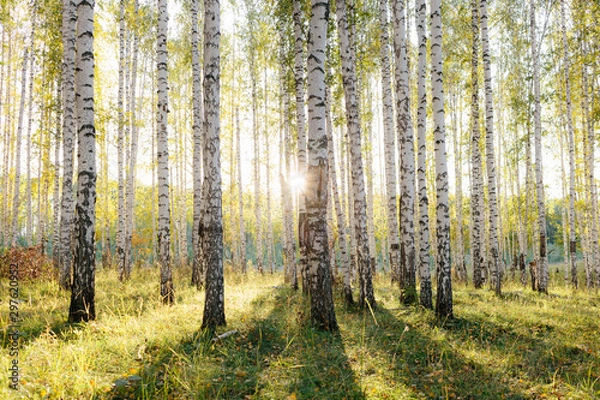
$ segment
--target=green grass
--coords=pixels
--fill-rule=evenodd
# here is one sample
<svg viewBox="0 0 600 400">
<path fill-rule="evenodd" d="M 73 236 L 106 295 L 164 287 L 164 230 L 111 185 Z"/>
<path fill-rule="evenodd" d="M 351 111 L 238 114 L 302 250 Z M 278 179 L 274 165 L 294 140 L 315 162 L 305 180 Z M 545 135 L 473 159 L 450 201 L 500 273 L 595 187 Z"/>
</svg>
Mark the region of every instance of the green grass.
<svg viewBox="0 0 600 400">
<path fill-rule="evenodd" d="M 143 269 L 136 272 L 129 283 L 119 283 L 115 271 L 101 270 L 97 276 L 97 321 L 81 325 L 65 324 L 70 298 L 53 283 L 21 283 L 22 346 L 19 356 L 21 387 L 18 393 L 8 389 L 7 373 L 0 374 L 0 398 L 65 399 L 219 399 L 501 399 L 537 399 L 546 398 L 587 399 L 600 398 L 600 299 L 597 294 L 557 287 L 563 280 L 556 278 L 549 297 L 532 292 L 529 288 L 507 285 L 503 300 L 487 290 L 474 291 L 471 287 L 455 286 L 455 320 L 438 323 L 430 310 L 399 305 L 399 292 L 382 277 L 375 282 L 378 307 L 373 313 L 346 309 L 336 292 L 339 336 L 313 330 L 307 322 L 308 308 L 302 295 L 283 287 L 281 275 L 226 276 L 226 326 L 217 333 L 237 329 L 239 333 L 214 343 L 200 331 L 204 294 L 187 286 L 189 272 L 176 272 L 176 304 L 171 307 L 161 305 L 158 298 L 158 271 Z M 0 368 L 6 372 L 11 362 L 7 349 L 7 283 L 0 283 L 2 299 Z"/>
</svg>

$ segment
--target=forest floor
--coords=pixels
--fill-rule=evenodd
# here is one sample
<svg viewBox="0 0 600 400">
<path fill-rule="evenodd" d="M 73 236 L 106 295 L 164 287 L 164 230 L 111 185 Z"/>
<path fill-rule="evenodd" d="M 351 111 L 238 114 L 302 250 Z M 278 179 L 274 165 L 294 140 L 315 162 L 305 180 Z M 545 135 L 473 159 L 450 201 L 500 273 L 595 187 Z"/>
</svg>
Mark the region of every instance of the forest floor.
<svg viewBox="0 0 600 400">
<path fill-rule="evenodd" d="M 9 356 L 8 317 L 8 282 L 0 282 L 1 305 L 0 398 L 65 399 L 386 399 L 535 399 L 547 398 L 582 399 L 600 398 L 600 299 L 596 293 L 566 289 L 556 275 L 549 295 L 540 295 L 518 285 L 506 285 L 502 300 L 489 291 L 454 285 L 454 320 L 439 323 L 431 311 L 415 306 L 400 306 L 397 289 L 384 277 L 378 277 L 375 283 L 378 306 L 373 312 L 347 309 L 336 292 L 336 309 L 340 330 L 339 336 L 316 331 L 307 324 L 308 308 L 302 295 L 284 287 L 281 274 L 261 276 L 253 272 L 245 276 L 227 274 L 225 296 L 228 325 L 216 333 L 237 329 L 238 333 L 214 342 L 199 331 L 205 294 L 187 286 L 189 271 L 176 271 L 176 304 L 170 307 L 159 304 L 157 270 L 143 269 L 136 271 L 129 282 L 120 283 L 114 270 L 100 270 L 97 275 L 97 320 L 87 324 L 66 324 L 70 296 L 52 283 L 20 283 L 21 348 L 18 357 L 20 372 L 20 390 L 9 390 L 8 372 L 13 358 Z"/>
</svg>

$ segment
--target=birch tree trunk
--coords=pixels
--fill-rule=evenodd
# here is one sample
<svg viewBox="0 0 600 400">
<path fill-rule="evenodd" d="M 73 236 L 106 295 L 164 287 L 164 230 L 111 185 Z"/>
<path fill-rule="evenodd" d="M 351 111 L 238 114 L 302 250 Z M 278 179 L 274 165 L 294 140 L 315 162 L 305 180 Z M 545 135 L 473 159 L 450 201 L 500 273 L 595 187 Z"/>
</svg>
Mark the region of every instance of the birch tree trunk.
<svg viewBox="0 0 600 400">
<path fill-rule="evenodd" d="M 418 104 L 417 119 L 418 141 L 418 169 L 419 225 L 419 249 L 418 266 L 420 281 L 420 304 L 429 309 L 433 308 L 432 299 L 432 290 L 431 275 L 429 261 L 429 252 L 430 248 L 429 237 L 429 214 L 428 209 L 429 205 L 427 193 L 426 176 L 426 124 L 427 116 L 426 69 L 427 47 L 426 24 L 426 5 L 425 0 L 418 0 L 416 4 L 417 18 L 416 24 L 417 28 L 418 44 Z M 458 219 L 459 225 L 463 219 Z"/>
<path fill-rule="evenodd" d="M 454 95 L 455 107 L 456 109 L 460 103 L 460 110 L 455 110 L 455 120 L 457 120 L 456 115 L 460 114 L 460 123 L 455 121 L 454 139 L 455 159 L 456 211 L 457 226 L 456 235 L 456 247 L 457 253 L 454 258 L 456 267 L 456 275 L 461 282 L 466 283 L 468 279 L 464 254 L 463 204 L 462 177 L 463 179 L 462 164 L 463 159 L 462 154 L 463 143 L 462 145 L 462 100 L 458 100 L 456 94 Z"/>
<path fill-rule="evenodd" d="M 300 0 L 293 0 L 294 39 L 295 41 L 294 49 L 295 53 L 294 64 L 295 93 L 296 99 L 296 110 L 298 141 L 298 174 L 305 179 L 306 169 L 306 124 L 305 101 L 304 74 L 304 53 L 303 46 L 304 38 L 302 30 L 302 24 L 303 18 Z M 299 243 L 299 267 L 302 279 L 303 291 L 307 292 L 308 283 L 304 278 L 306 277 L 307 259 L 307 253 L 306 244 L 301 241 Z M 306 203 L 305 194 L 302 189 L 299 195 L 298 208 L 299 210 L 298 221 L 299 231 L 304 226 L 306 217 Z"/>
<path fill-rule="evenodd" d="M 193 120 L 192 124 L 193 142 L 193 208 L 192 241 L 193 256 L 192 267 L 192 285 L 199 288 L 203 285 L 201 261 L 201 252 L 199 238 L 198 234 L 202 212 L 202 137 L 203 115 L 203 97 L 202 88 L 199 44 L 198 21 L 198 4 L 199 0 L 191 0 L 191 36 L 192 58 L 192 92 Z"/>
<path fill-rule="evenodd" d="M 133 36 L 133 41 L 131 73 L 130 111 L 128 124 L 130 127 L 131 137 L 126 192 L 126 217 L 124 267 L 124 278 L 129 279 L 132 270 L 133 256 L 132 249 L 134 209 L 135 197 L 135 183 L 136 175 L 135 171 L 137 159 L 138 139 L 137 108 L 137 99 L 136 92 L 137 76 L 138 58 L 139 36 L 137 31 L 138 7 L 138 1 L 134 0 L 134 16 L 135 20 Z"/>
<path fill-rule="evenodd" d="M 27 159 L 26 182 L 26 204 L 27 216 L 26 237 L 28 246 L 33 246 L 33 225 L 32 204 L 31 181 L 31 137 L 33 117 L 33 101 L 34 79 L 35 57 L 35 30 L 37 14 L 36 13 L 37 4 L 35 2 L 32 7 L 31 16 L 31 34 L 29 78 L 28 118 L 26 141 L 26 155 Z"/>
<path fill-rule="evenodd" d="M 356 85 L 356 74 L 354 45 L 350 40 L 348 32 L 348 23 L 345 0 L 336 0 L 336 12 L 342 62 L 342 77 L 346 108 L 348 132 L 351 143 L 350 151 L 351 155 L 352 184 L 354 223 L 356 242 L 357 260 L 360 288 L 359 306 L 363 308 L 369 306 L 375 308 L 375 299 L 373 291 L 367 228 L 365 181 L 361 151 L 361 142 L 359 102 Z"/>
<path fill-rule="evenodd" d="M 125 225 L 126 221 L 125 214 L 125 198 L 124 165 L 125 137 L 124 98 L 125 84 L 124 80 L 126 59 L 125 58 L 125 0 L 120 0 L 119 11 L 119 57 L 118 90 L 117 109 L 118 115 L 118 135 L 117 140 L 118 198 L 117 221 L 116 247 L 117 267 L 120 280 L 125 280 L 125 275 L 124 265 L 125 259 Z"/>
<path fill-rule="evenodd" d="M 235 114 L 236 122 L 236 148 L 237 168 L 238 190 L 239 223 L 240 260 L 242 273 L 246 273 L 247 260 L 246 245 L 246 238 L 244 218 L 244 210 L 243 187 L 241 159 L 241 135 L 239 117 L 239 111 L 236 106 Z"/>
<path fill-rule="evenodd" d="M 297 285 L 296 276 L 296 262 L 293 217 L 293 203 L 291 190 L 289 181 L 292 168 L 291 163 L 290 134 L 290 123 L 289 119 L 290 111 L 290 100 L 288 92 L 286 89 L 286 77 L 284 59 L 285 50 L 283 45 L 281 45 L 279 58 L 281 67 L 279 71 L 280 75 L 280 100 L 282 104 L 280 135 L 280 177 L 283 214 L 283 250 L 284 276 L 285 282 L 291 284 L 292 286 Z M 283 44 L 284 38 L 283 28 L 280 27 L 280 38 Z"/>
<path fill-rule="evenodd" d="M 53 265 L 58 271 L 60 264 L 59 265 L 60 254 L 60 171 L 60 151 L 61 141 L 62 119 L 62 103 L 61 105 L 62 94 L 61 85 L 59 81 L 57 85 L 56 94 L 57 107 L 56 108 L 56 126 L 54 146 L 54 170 L 53 217 L 53 255 Z"/>
<path fill-rule="evenodd" d="M 29 48 L 25 47 L 22 64 L 21 83 L 21 92 L 18 115 L 18 122 L 16 134 L 15 155 L 15 173 L 13 193 L 12 232 L 11 246 L 13 247 L 17 246 L 18 236 L 18 223 L 20 200 L 20 175 L 21 153 L 21 148 L 23 124 L 27 83 L 27 68 L 29 56 Z"/>
<path fill-rule="evenodd" d="M 489 238 L 490 256 L 491 284 L 497 296 L 501 296 L 501 275 L 498 230 L 498 221 L 499 217 L 497 193 L 497 185 L 495 161 L 493 120 L 493 95 L 489 40 L 488 35 L 488 25 L 487 0 L 480 0 L 481 30 L 482 51 L 483 55 L 484 73 L 485 106 L 486 154 L 486 162 L 488 185 L 488 194 Z"/>
<path fill-rule="evenodd" d="M 351 266 L 348 252 L 347 241 L 347 228 L 344 216 L 344 212 L 341 205 L 339 191 L 337 183 L 337 177 L 335 151 L 333 136 L 333 130 L 331 122 L 330 107 L 330 103 L 331 95 L 328 86 L 326 89 L 326 119 L 328 128 L 327 137 L 329 172 L 329 177 L 335 212 L 337 225 L 340 254 L 340 265 L 343 272 L 343 292 L 346 305 L 350 305 L 354 304 L 351 285 Z"/>
<path fill-rule="evenodd" d="M 158 87 L 157 106 L 157 139 L 158 179 L 158 223 L 157 234 L 158 260 L 160 267 L 160 291 L 162 302 L 171 305 L 174 301 L 174 293 L 170 252 L 170 220 L 169 163 L 168 138 L 168 75 L 167 62 L 168 58 L 167 47 L 168 15 L 167 0 L 157 0 L 158 12 L 157 47 L 157 83 Z"/>
<path fill-rule="evenodd" d="M 202 328 L 214 330 L 218 326 L 226 325 L 224 306 L 223 247 L 223 237 L 220 148 L 220 5 L 218 0 L 204 0 L 204 7 L 205 12 L 204 21 L 204 108 L 205 112 L 204 125 L 205 138 L 204 145 L 204 192 L 206 196 L 203 200 L 205 204 L 202 224 L 200 233 L 206 265 L 206 292 Z"/>
<path fill-rule="evenodd" d="M 598 224 L 597 220 L 598 206 L 598 197 L 595 176 L 595 149 L 596 143 L 593 122 L 590 114 L 589 89 L 589 83 L 587 70 L 588 66 L 584 64 L 582 79 L 583 101 L 584 113 L 586 117 L 586 133 L 588 140 L 588 146 L 589 146 L 587 163 L 588 181 L 590 195 L 591 199 L 590 210 L 591 238 L 590 238 L 595 269 L 595 275 L 596 279 L 595 286 L 600 288 L 600 247 L 598 239 Z M 571 280 L 575 279 L 577 270 L 571 269 Z M 592 84 L 592 93 L 594 93 L 593 88 L 593 81 Z"/>
<path fill-rule="evenodd" d="M 71 302 L 69 312 L 69 322 L 77 322 L 94 320 L 96 315 L 95 308 L 95 242 L 96 165 L 96 139 L 94 105 L 94 12 L 95 0 L 79 0 L 77 4 L 76 55 L 76 94 L 78 145 L 78 164 L 77 197 L 75 228 L 77 233 L 74 254 L 73 281 L 71 291 Z"/>
<path fill-rule="evenodd" d="M 539 280 L 537 288 L 539 292 L 548 293 L 548 268 L 546 234 L 546 223 L 545 198 L 543 180 L 541 133 L 541 114 L 539 64 L 537 49 L 536 38 L 535 5 L 534 0 L 530 0 L 530 41 L 533 64 L 534 106 L 534 126 L 535 148 L 535 164 L 536 187 L 538 214 L 539 244 L 539 264 L 537 265 Z"/>
<path fill-rule="evenodd" d="M 571 283 L 575 289 L 578 285 L 576 270 L 576 249 L 577 245 L 576 240 L 575 213 L 575 151 L 574 134 L 572 118 L 571 93 L 569 73 L 570 65 L 567 40 L 566 36 L 565 9 L 564 0 L 561 0 L 561 29 L 563 48 L 563 71 L 565 83 L 566 116 L 569 152 L 569 207 L 570 211 L 569 216 L 569 253 L 571 276 Z"/>
<path fill-rule="evenodd" d="M 302 242 L 306 245 L 308 266 L 307 272 L 310 290 L 311 321 L 317 328 L 328 331 L 338 331 L 338 326 L 335 314 L 332 290 L 326 219 L 328 196 L 328 187 L 327 138 L 325 115 L 325 65 L 329 3 L 321 0 L 311 0 L 312 12 L 310 20 L 310 32 L 308 42 L 308 98 L 309 134 L 307 146 L 309 155 L 306 182 L 306 217 L 305 224 L 300 232 Z"/>
<path fill-rule="evenodd" d="M 442 24 L 440 6 L 440 0 L 431 0 L 431 52 L 432 72 L 431 70 L 434 124 L 436 187 L 436 195 L 437 205 L 436 209 L 437 229 L 437 285 L 436 316 L 441 319 L 453 319 L 453 311 L 450 254 L 450 227 L 448 189 L 448 176 L 446 159 L 444 105 L 442 66 Z"/>
<path fill-rule="evenodd" d="M 59 280 L 60 286 L 64 289 L 69 289 L 71 285 L 71 278 L 72 258 L 71 237 L 73 218 L 73 157 L 75 130 L 75 75 L 75 30 L 77 19 L 75 0 L 63 0 L 62 25 L 63 53 L 62 78 L 63 108 L 63 172 L 60 227 L 60 265 Z"/>
<path fill-rule="evenodd" d="M 254 150 L 254 161 L 253 165 L 254 171 L 254 207 L 256 222 L 255 244 L 256 246 L 256 267 L 259 273 L 264 273 L 263 258 L 263 243 L 262 220 L 262 211 L 260 197 L 260 139 L 258 123 L 258 104 L 257 106 L 258 97 L 256 85 L 257 76 L 256 72 L 255 57 L 256 48 L 255 47 L 255 38 L 252 36 L 250 47 L 250 70 L 251 86 L 252 108 L 252 127 Z"/>
<path fill-rule="evenodd" d="M 400 214 L 401 224 L 401 233 L 403 253 L 401 264 L 400 284 L 401 288 L 401 301 L 406 304 L 416 303 L 417 299 L 415 270 L 414 209 L 415 187 L 414 142 L 414 136 L 410 111 L 410 98 L 408 76 L 408 62 L 407 55 L 405 6 L 403 0 L 395 0 L 394 5 L 394 44 L 396 60 L 396 83 L 397 121 L 399 137 L 402 143 L 401 162 L 401 210 Z"/>
<path fill-rule="evenodd" d="M 472 230 L 473 230 L 471 247 L 473 271 L 473 282 L 476 289 L 481 288 L 485 280 L 485 259 L 484 255 L 485 251 L 484 240 L 485 232 L 483 218 L 483 193 L 482 164 L 480 146 L 479 103 L 478 63 L 479 55 L 479 9 L 477 0 L 471 0 L 472 16 L 471 20 L 472 36 L 471 83 L 471 129 L 472 131 L 471 142 L 472 172 L 471 203 Z"/>
<path fill-rule="evenodd" d="M 274 274 L 274 267 L 273 234 L 273 230 L 271 212 L 271 195 L 270 180 L 271 176 L 270 155 L 270 150 L 269 129 L 268 118 L 269 114 L 268 109 L 268 91 L 267 70 L 266 66 L 267 64 L 266 55 L 264 55 L 264 60 L 265 66 L 263 70 L 264 98 L 264 125 L 266 169 L 266 199 L 267 229 L 266 235 L 267 257 L 267 265 L 270 273 Z"/>
</svg>

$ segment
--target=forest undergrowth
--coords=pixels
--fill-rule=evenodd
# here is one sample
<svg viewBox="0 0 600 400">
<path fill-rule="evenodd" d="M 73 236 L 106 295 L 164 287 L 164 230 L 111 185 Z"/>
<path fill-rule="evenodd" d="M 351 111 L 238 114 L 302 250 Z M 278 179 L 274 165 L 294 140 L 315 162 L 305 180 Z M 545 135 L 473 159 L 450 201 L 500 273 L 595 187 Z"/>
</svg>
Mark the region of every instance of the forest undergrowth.
<svg viewBox="0 0 600 400">
<path fill-rule="evenodd" d="M 187 284 L 190 271 L 182 269 L 175 271 L 177 286 L 175 306 L 163 306 L 159 300 L 157 270 L 140 268 L 127 283 L 120 283 L 114 270 L 100 270 L 97 275 L 97 320 L 86 324 L 67 324 L 69 296 L 53 282 L 22 282 L 20 286 L 21 346 L 19 361 L 21 377 L 19 391 L 9 390 L 8 314 L 4 308 L 0 314 L 2 348 L 0 358 L 0 398 L 55 399 L 445 399 L 587 399 L 600 398 L 600 356 L 599 315 L 600 299 L 599 294 L 566 288 L 558 274 L 552 273 L 551 295 L 542 295 L 516 284 L 507 283 L 501 300 L 487 289 L 476 291 L 470 286 L 454 285 L 454 321 L 436 321 L 433 311 L 399 304 L 399 291 L 382 274 L 375 278 L 377 309 L 364 311 L 343 307 L 341 293 L 336 293 L 336 312 L 340 328 L 339 336 L 318 331 L 308 326 L 308 302 L 301 295 L 284 286 L 282 275 L 249 273 L 243 276 L 227 272 L 225 293 L 227 325 L 215 334 L 236 330 L 235 334 L 219 340 L 200 330 L 204 295 Z M 7 297 L 7 281 L 0 282 L 3 299 Z"/>
</svg>

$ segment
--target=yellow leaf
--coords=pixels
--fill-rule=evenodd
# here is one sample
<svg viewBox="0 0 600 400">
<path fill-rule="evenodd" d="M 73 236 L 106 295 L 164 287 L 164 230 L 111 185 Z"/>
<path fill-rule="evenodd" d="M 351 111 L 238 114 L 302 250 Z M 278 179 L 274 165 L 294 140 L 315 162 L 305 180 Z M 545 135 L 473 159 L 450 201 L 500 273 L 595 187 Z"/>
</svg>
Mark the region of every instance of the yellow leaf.
<svg viewBox="0 0 600 400">
<path fill-rule="evenodd" d="M 294 393 L 292 393 L 286 397 L 286 400 L 297 400 L 296 394 Z"/>
</svg>

